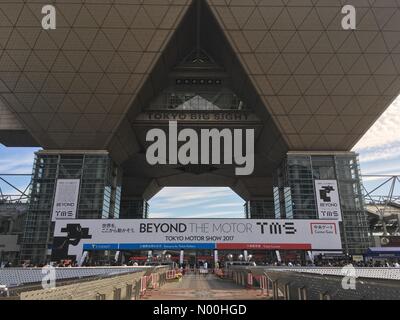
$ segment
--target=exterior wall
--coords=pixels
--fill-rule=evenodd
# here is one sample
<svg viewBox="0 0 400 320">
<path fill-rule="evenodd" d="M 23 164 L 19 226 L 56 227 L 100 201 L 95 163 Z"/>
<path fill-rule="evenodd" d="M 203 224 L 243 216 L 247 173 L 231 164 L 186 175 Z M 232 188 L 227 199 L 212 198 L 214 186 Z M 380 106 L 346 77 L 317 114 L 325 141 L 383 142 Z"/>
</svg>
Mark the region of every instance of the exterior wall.
<svg viewBox="0 0 400 320">
<path fill-rule="evenodd" d="M 81 179 L 77 213 L 77 219 L 106 219 L 119 218 L 121 187 L 121 175 L 109 156 L 107 152 L 49 152 L 43 151 L 37 153 L 34 163 L 30 206 L 27 214 L 24 234 L 22 244 L 20 261 L 29 260 L 33 263 L 44 263 L 48 254 L 48 249 L 52 242 L 52 233 L 54 225 L 51 221 L 52 207 L 57 179 Z"/>
</svg>

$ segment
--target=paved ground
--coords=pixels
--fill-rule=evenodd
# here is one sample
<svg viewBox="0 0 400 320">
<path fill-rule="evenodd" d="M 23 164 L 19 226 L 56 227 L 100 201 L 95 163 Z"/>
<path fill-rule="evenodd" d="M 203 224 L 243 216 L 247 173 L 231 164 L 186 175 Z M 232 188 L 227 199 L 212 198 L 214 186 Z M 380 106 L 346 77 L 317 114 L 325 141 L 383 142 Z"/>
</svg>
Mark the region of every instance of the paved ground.
<svg viewBox="0 0 400 320">
<path fill-rule="evenodd" d="M 157 291 L 152 291 L 144 300 L 254 300 L 269 299 L 269 298 L 261 296 L 261 290 L 248 290 L 228 280 L 223 280 L 213 275 L 206 275 L 208 276 L 191 274 L 183 277 L 183 279 L 179 282 L 168 283 Z"/>
</svg>

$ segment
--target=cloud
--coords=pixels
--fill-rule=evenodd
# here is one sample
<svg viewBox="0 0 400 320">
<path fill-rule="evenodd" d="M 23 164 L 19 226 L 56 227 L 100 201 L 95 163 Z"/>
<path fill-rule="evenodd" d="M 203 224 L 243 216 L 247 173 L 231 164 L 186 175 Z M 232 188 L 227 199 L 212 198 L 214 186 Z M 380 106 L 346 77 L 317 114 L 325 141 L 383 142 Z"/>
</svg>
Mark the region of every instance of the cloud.
<svg viewBox="0 0 400 320">
<path fill-rule="evenodd" d="M 213 218 L 221 217 L 241 218 L 244 216 L 243 211 L 243 200 L 229 188 L 211 187 L 213 188 L 165 188 L 150 201 L 150 217 L 153 218 L 204 218 L 208 217 Z"/>
<path fill-rule="evenodd" d="M 207 208 L 222 208 L 233 207 L 237 207 L 238 205 L 239 204 L 235 203 L 228 202 L 228 203 L 212 204 L 207 206 Z"/>
<path fill-rule="evenodd" d="M 206 188 L 190 188 L 192 187 L 186 188 L 171 187 L 169 188 L 165 188 L 157 194 L 156 199 L 165 199 L 172 202 L 176 199 L 183 200 L 191 200 L 202 199 L 211 197 L 216 198 L 232 194 L 232 191 L 228 188 L 220 188 L 216 187 Z"/>
<path fill-rule="evenodd" d="M 15 174 L 30 173 L 32 170 L 32 168 L 34 157 L 33 153 L 32 155 L 25 155 L 25 156 L 21 158 L 21 156 L 10 156 L 6 157 L 2 156 L 0 160 L 0 173 L 10 173 Z"/>
<path fill-rule="evenodd" d="M 35 155 L 33 154 L 39 149 L 35 148 L 7 148 L 1 145 L 0 146 L 0 173 L 4 174 L 5 173 L 19 174 L 24 173 L 31 173 Z"/>
<path fill-rule="evenodd" d="M 364 136 L 355 147 L 354 150 L 360 154 L 360 159 L 363 163 L 374 162 L 372 161 L 394 159 L 400 157 L 400 97 L 398 97 L 386 111 Z"/>
<path fill-rule="evenodd" d="M 205 218 L 244 218 L 244 212 L 242 211 L 218 211 L 214 212 L 198 213 L 193 214 L 189 213 L 182 213 L 178 214 L 171 212 L 155 213 L 151 213 L 150 218 L 166 219 L 171 218 L 200 218 L 198 219 Z"/>
<path fill-rule="evenodd" d="M 385 165 L 382 165 L 382 161 L 378 160 L 377 160 L 362 166 L 362 171 L 363 175 L 398 175 L 400 171 L 400 162 L 392 163 L 388 162 L 390 161 L 385 161 Z"/>
<path fill-rule="evenodd" d="M 233 192 L 228 188 L 165 188 L 155 197 L 150 201 L 152 206 L 157 206 L 157 208 L 169 209 L 173 209 L 197 206 L 205 205 L 211 202 L 226 201 L 226 197 L 232 196 Z"/>
</svg>

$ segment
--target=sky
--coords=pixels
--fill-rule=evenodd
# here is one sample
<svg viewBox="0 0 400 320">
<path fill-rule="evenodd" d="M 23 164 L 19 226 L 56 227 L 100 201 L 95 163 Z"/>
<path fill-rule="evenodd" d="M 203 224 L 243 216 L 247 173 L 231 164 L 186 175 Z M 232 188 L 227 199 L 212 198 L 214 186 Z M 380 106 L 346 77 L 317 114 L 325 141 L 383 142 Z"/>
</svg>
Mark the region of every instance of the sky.
<svg viewBox="0 0 400 320">
<path fill-rule="evenodd" d="M 165 188 L 150 200 L 150 218 L 198 218 L 202 217 L 219 218 L 244 218 L 244 202 L 241 198 L 228 188 Z M 360 164 L 363 175 L 400 175 L 400 96 L 394 102 L 353 149 L 360 155 Z M 35 148 L 7 148 L 0 144 L 0 174 L 11 173 L 31 173 L 34 156 Z M 366 177 L 363 180 L 367 190 L 371 190 L 387 179 Z M 26 189 L 26 178 L 13 178 L 12 182 L 19 189 Z M 15 193 L 5 183 L 0 180 L 0 188 L 5 193 Z M 388 188 L 384 187 L 380 193 L 386 194 Z M 400 189 L 396 189 L 397 194 L 400 194 Z"/>
</svg>

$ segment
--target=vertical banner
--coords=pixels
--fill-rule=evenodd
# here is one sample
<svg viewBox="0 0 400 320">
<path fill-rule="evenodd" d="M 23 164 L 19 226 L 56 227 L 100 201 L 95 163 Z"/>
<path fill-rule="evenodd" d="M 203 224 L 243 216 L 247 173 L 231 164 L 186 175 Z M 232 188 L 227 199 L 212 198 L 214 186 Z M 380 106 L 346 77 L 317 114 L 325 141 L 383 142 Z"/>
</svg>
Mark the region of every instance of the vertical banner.
<svg viewBox="0 0 400 320">
<path fill-rule="evenodd" d="M 247 261 L 248 261 L 248 251 L 246 250 L 244 250 L 244 260 Z"/>
<path fill-rule="evenodd" d="M 278 262 L 282 262 L 281 256 L 279 250 L 274 251 L 276 252 L 276 255 Z"/>
<path fill-rule="evenodd" d="M 75 219 L 77 210 L 80 181 L 79 179 L 58 179 L 57 182 L 55 196 L 53 205 L 52 220 L 53 222 L 59 220 L 68 220 Z"/>
<path fill-rule="evenodd" d="M 338 189 L 338 185 L 336 180 L 315 180 L 316 200 L 318 209 L 319 219 L 330 220 L 335 220 L 342 221 L 342 217 L 341 208 Z"/>
<path fill-rule="evenodd" d="M 115 262 L 117 262 L 118 264 L 120 253 L 120 251 L 117 251 L 114 258 Z"/>
<path fill-rule="evenodd" d="M 307 253 L 309 260 L 313 263 L 314 263 L 314 259 L 313 255 L 311 251 L 307 251 Z"/>
<path fill-rule="evenodd" d="M 214 264 L 216 267 L 219 262 L 218 250 L 214 250 Z"/>
<path fill-rule="evenodd" d="M 181 250 L 180 253 L 180 265 L 182 266 L 184 262 L 184 250 Z"/>
<path fill-rule="evenodd" d="M 81 267 L 82 267 L 82 266 L 86 259 L 88 255 L 88 251 L 84 251 L 84 252 L 80 260 L 79 259 L 79 263 L 78 266 Z"/>
</svg>

